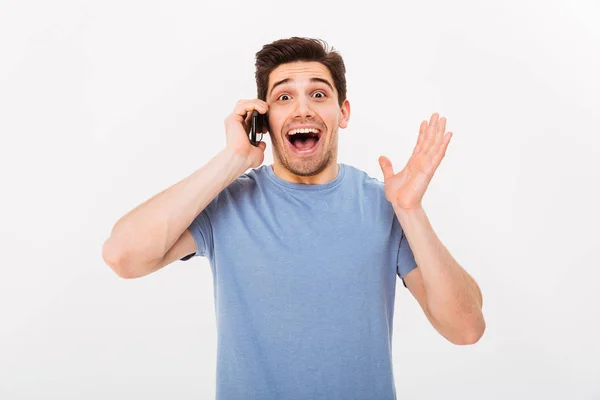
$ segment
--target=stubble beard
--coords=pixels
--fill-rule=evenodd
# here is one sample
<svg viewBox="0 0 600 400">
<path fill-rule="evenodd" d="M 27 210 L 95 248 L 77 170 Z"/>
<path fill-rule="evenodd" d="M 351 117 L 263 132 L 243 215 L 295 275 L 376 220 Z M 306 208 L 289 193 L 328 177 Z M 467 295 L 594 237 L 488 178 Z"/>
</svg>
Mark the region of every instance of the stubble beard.
<svg viewBox="0 0 600 400">
<path fill-rule="evenodd" d="M 277 143 L 273 143 L 274 156 L 284 168 L 294 175 L 306 177 L 317 175 L 326 169 L 336 159 L 337 151 L 337 131 L 332 138 L 327 138 L 322 137 L 319 142 L 322 140 L 330 140 L 328 144 L 324 143 L 320 143 L 321 146 L 325 145 L 327 146 L 317 151 L 315 155 L 305 158 L 296 156 L 287 148 L 288 144 L 280 141 L 287 141 L 286 138 L 277 137 Z"/>
</svg>

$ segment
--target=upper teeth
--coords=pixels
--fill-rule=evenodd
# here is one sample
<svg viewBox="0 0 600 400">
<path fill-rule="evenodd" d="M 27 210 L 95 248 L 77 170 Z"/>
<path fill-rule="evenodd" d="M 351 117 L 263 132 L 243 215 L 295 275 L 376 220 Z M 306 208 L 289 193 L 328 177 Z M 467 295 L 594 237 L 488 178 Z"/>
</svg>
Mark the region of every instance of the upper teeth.
<svg viewBox="0 0 600 400">
<path fill-rule="evenodd" d="M 300 129 L 296 129 L 289 131 L 289 135 L 294 135 L 298 133 L 316 133 L 320 132 L 316 129 L 314 128 L 304 128 Z"/>
</svg>

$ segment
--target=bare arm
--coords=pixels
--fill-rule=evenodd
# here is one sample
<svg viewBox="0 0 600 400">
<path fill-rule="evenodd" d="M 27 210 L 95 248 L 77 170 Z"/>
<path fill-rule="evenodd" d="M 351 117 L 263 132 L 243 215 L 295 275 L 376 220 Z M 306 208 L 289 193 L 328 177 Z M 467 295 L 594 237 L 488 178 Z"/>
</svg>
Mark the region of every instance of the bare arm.
<svg viewBox="0 0 600 400">
<path fill-rule="evenodd" d="M 439 239 L 433 229 L 423 208 L 410 211 L 404 211 L 395 207 L 395 211 L 408 240 L 419 268 L 414 269 L 404 277 L 407 286 L 419 303 L 430 321 L 439 333 L 455 344 L 472 344 L 477 342 L 484 333 L 486 326 L 482 310 L 482 297 L 480 289 L 475 280 L 459 265 Z"/>
<path fill-rule="evenodd" d="M 183 252 L 196 247 L 191 236 L 187 229 L 193 221 L 219 193 L 234 181 L 249 168 L 257 167 L 263 162 L 266 143 L 261 141 L 257 147 L 251 145 L 248 137 L 250 112 L 255 109 L 264 114 L 268 109 L 267 103 L 260 100 L 239 100 L 232 113 L 225 119 L 227 146 L 199 170 L 141 204 L 119 219 L 113 228 L 110 237 L 104 244 L 102 250 L 103 259 L 120 277 L 131 278 L 144 276 L 173 261 Z"/>
<path fill-rule="evenodd" d="M 476 282 L 452 256 L 436 235 L 422 207 L 422 198 L 445 153 L 453 133 L 446 131 L 446 118 L 439 118 L 439 113 L 433 113 L 429 122 L 422 121 L 416 146 L 404 169 L 395 175 L 391 162 L 387 157 L 381 156 L 379 161 L 384 177 L 386 199 L 391 203 L 415 258 L 418 268 L 408 273 L 404 278 L 405 283 L 417 300 L 434 326 L 442 335 L 455 344 L 472 344 L 478 341 L 485 331 L 486 326 L 482 310 L 482 299 L 481 292 Z"/>
<path fill-rule="evenodd" d="M 120 277 L 131 278 L 146 275 L 157 268 L 153 267 L 162 259 L 202 210 L 225 188 L 247 169 L 247 160 L 226 148 L 219 153 L 201 168 L 189 176 L 141 204 L 119 219 L 112 230 L 110 237 L 103 246 L 103 259 Z"/>
</svg>

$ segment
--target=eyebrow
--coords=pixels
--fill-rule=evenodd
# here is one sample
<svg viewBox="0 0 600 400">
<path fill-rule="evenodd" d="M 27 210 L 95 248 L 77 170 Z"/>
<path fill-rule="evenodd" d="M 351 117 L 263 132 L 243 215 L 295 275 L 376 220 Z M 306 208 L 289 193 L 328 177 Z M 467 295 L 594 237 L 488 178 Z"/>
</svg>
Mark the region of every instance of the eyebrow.
<svg viewBox="0 0 600 400">
<path fill-rule="evenodd" d="M 333 92 L 335 90 L 329 81 L 325 79 L 316 77 L 314 77 L 310 79 L 311 84 L 312 83 L 323 83 L 327 85 Z M 285 84 L 289 83 L 293 81 L 291 78 L 286 78 L 275 83 L 271 89 L 268 95 L 272 94 L 273 90 L 279 85 Z"/>
</svg>

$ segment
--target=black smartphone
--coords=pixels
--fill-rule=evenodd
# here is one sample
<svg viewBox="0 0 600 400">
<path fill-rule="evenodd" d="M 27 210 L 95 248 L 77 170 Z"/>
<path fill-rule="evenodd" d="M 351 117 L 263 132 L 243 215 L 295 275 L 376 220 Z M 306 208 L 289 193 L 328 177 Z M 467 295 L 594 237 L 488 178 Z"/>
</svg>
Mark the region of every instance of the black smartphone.
<svg viewBox="0 0 600 400">
<path fill-rule="evenodd" d="M 250 130 L 250 141 L 253 146 L 258 146 L 257 137 L 257 133 L 261 133 L 261 141 L 262 139 L 262 132 L 263 128 L 267 123 L 267 118 L 266 114 L 260 114 L 256 109 L 252 113 L 251 123 Z"/>
</svg>

